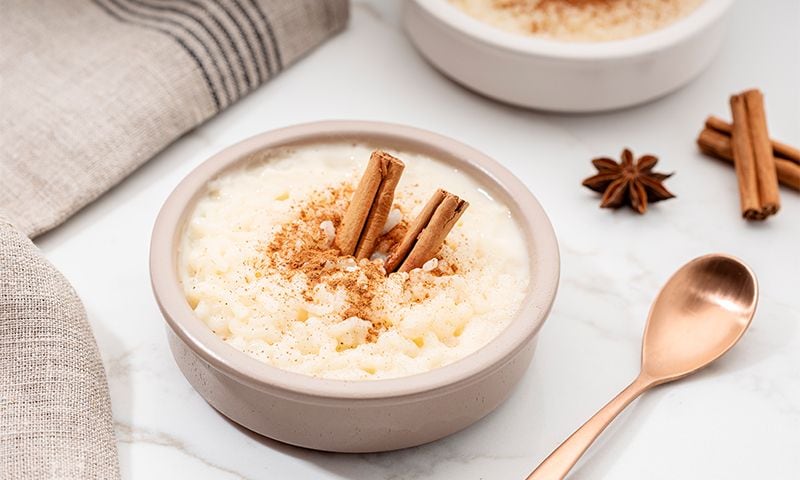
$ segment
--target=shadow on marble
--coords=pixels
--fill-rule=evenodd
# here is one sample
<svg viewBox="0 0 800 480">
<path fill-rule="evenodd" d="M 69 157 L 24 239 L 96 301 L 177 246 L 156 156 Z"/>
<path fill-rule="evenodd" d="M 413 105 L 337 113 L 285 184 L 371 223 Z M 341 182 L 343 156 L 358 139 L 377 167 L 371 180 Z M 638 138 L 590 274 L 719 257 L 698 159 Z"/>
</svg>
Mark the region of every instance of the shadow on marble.
<svg viewBox="0 0 800 480">
<path fill-rule="evenodd" d="M 122 445 L 128 441 L 120 430 L 120 419 L 131 419 L 133 414 L 132 393 L 132 381 L 130 377 L 130 361 L 131 352 L 113 330 L 109 329 L 102 321 L 91 321 L 99 316 L 93 311 L 89 311 L 87 306 L 87 316 L 99 350 L 101 354 L 111 400 L 113 421 L 119 456 L 119 463 L 123 478 L 132 478 L 130 450 Z"/>
</svg>

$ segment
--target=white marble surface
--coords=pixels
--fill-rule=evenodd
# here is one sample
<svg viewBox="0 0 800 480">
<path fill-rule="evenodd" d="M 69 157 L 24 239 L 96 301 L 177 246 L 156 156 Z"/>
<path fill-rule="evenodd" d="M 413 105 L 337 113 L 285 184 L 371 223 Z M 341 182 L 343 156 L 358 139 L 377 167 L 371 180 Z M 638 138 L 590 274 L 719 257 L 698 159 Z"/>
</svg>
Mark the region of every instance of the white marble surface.
<svg viewBox="0 0 800 480">
<path fill-rule="evenodd" d="M 784 189 L 782 213 L 763 224 L 747 224 L 739 218 L 736 182 L 731 168 L 700 156 L 692 143 L 707 113 L 727 114 L 727 93 L 757 85 L 765 91 L 772 134 L 800 145 L 800 41 L 797 32 L 800 4 L 793 0 L 767 2 L 739 1 L 733 13 L 731 34 L 718 59 L 697 81 L 667 98 L 639 107 L 602 115 L 564 116 L 531 112 L 496 104 L 458 87 L 432 69 L 414 51 L 399 28 L 399 2 L 355 3 L 350 29 L 209 123 L 184 137 L 118 187 L 37 243 L 71 281 L 84 300 L 108 373 L 125 479 L 179 478 L 214 479 L 519 479 L 637 373 L 642 328 L 652 298 L 672 271 L 695 255 L 716 251 L 732 253 L 747 261 L 759 275 L 762 297 L 751 330 L 728 356 L 696 377 L 655 390 L 631 406 L 591 450 L 571 479 L 796 479 L 800 461 L 800 195 Z M 406 451 L 369 455 L 325 454 L 298 449 L 246 433 L 221 417 L 194 392 L 175 366 L 165 340 L 164 325 L 150 291 L 147 264 L 150 229 L 162 201 L 181 178 L 212 153 L 258 132 L 294 123 L 335 118 L 386 120 L 419 126 L 461 139 L 499 160 L 525 181 L 547 210 L 558 233 L 562 255 L 562 281 L 554 309 L 543 330 L 535 362 L 511 399 L 494 413 L 467 430 L 436 443 Z M 624 146 L 661 155 L 660 169 L 678 172 L 667 184 L 679 197 L 654 207 L 646 216 L 597 209 L 598 198 L 579 184 L 592 170 L 587 160 L 598 154 L 615 155 Z"/>
</svg>

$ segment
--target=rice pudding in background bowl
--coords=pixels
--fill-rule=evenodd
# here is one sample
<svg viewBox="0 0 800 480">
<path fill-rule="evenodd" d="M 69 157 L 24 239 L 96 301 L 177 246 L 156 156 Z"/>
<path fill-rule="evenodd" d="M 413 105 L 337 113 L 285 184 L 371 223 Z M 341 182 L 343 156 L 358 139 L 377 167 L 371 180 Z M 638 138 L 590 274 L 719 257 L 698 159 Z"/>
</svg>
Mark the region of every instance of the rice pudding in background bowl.
<svg viewBox="0 0 800 480">
<path fill-rule="evenodd" d="M 647 34 L 661 29 L 691 14 L 704 0 L 448 0 L 453 4 L 476 19 L 511 33 L 560 41 L 585 42 L 597 42 L 625 39 Z"/>
<path fill-rule="evenodd" d="M 418 129 L 382 123 L 342 121 L 307 124 L 269 132 L 230 147 L 205 162 L 182 181 L 167 200 L 155 224 L 151 246 L 151 277 L 155 295 L 168 325 L 168 339 L 178 366 L 197 391 L 217 410 L 247 428 L 283 442 L 315 449 L 346 452 L 384 451 L 422 444 L 461 430 L 496 408 L 510 393 L 532 359 L 537 334 L 554 300 L 559 274 L 558 250 L 553 229 L 539 203 L 515 177 L 494 161 L 459 142 Z M 358 260 L 331 252 L 332 242 L 367 159 L 375 148 L 387 151 L 406 163 L 389 215 L 371 255 Z M 388 273 L 382 270 L 393 247 L 436 189 L 443 188 L 470 202 L 434 256 L 418 268 Z"/>
<path fill-rule="evenodd" d="M 724 38 L 727 14 L 734 0 L 482 0 L 411 0 L 404 3 L 404 25 L 409 38 L 425 58 L 450 78 L 475 91 L 498 100 L 525 107 L 564 112 L 594 112 L 631 106 L 660 97 L 682 86 L 698 75 L 712 60 Z"/>
</svg>

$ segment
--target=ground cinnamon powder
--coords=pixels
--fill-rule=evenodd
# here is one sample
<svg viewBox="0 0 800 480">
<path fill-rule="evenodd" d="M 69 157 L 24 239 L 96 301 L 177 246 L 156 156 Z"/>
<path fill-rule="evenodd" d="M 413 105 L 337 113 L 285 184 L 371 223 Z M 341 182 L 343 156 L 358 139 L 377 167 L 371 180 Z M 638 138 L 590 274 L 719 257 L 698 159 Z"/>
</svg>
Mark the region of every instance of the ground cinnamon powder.
<svg viewBox="0 0 800 480">
<path fill-rule="evenodd" d="M 268 267 L 278 271 L 288 280 L 297 282 L 299 277 L 304 280 L 302 295 L 306 301 L 313 301 L 315 289 L 324 284 L 330 291 L 342 290 L 346 294 L 347 306 L 342 315 L 343 319 L 355 317 L 372 322 L 365 341 L 375 342 L 379 334 L 390 326 L 382 312 L 380 299 L 375 299 L 375 293 L 387 278 L 383 257 L 356 260 L 352 255 L 342 255 L 333 243 L 334 233 L 339 226 L 354 188 L 351 184 L 344 183 L 326 189 L 314 191 L 307 200 L 292 206 L 294 220 L 283 224 L 277 229 L 270 240 L 261 249 L 263 256 L 255 266 L 257 272 Z M 378 238 L 376 252 L 389 253 L 400 242 L 408 228 L 408 221 L 404 219 Z M 451 275 L 459 270 L 454 262 L 439 262 L 439 266 L 429 272 L 435 276 Z M 413 280 L 408 274 L 394 273 L 391 275 L 406 275 L 406 285 Z"/>
</svg>

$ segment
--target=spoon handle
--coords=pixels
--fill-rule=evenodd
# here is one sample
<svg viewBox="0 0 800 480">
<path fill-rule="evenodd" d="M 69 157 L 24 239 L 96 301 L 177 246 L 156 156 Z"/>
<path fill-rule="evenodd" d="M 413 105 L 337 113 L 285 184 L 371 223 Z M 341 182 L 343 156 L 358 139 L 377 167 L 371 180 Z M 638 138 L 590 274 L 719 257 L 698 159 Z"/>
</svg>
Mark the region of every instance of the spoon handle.
<svg viewBox="0 0 800 480">
<path fill-rule="evenodd" d="M 651 379 L 641 375 L 570 436 L 554 451 L 528 476 L 526 480 L 559 480 L 563 479 L 589 447 L 618 414 L 640 395 L 655 384 Z"/>
</svg>

